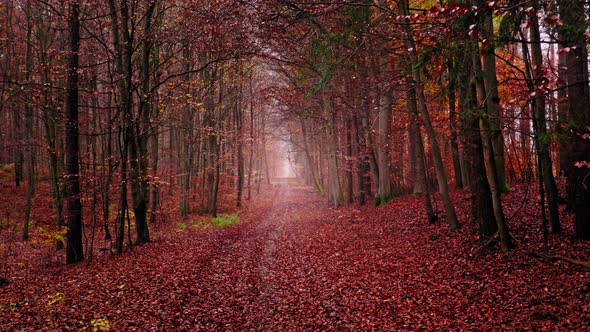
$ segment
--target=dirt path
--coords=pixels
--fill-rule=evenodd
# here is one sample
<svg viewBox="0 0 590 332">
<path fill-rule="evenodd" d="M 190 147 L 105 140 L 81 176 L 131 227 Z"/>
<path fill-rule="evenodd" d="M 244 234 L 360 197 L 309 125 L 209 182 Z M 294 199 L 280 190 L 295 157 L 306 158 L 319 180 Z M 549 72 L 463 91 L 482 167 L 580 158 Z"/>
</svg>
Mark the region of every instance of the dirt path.
<svg viewBox="0 0 590 332">
<path fill-rule="evenodd" d="M 482 256 L 478 254 L 470 237 L 448 233 L 445 224 L 427 225 L 419 210 L 419 199 L 399 198 L 386 208 L 360 210 L 354 207 L 335 210 L 327 208 L 325 202 L 304 188 L 274 187 L 266 198 L 240 212 L 240 225 L 197 232 L 189 229 L 169 235 L 166 239 L 135 248 L 121 256 L 94 261 L 91 266 L 55 267 L 13 278 L 10 285 L 0 287 L 0 330 L 88 330 L 108 324 L 115 331 L 306 331 L 429 330 L 530 330 L 583 329 L 590 320 L 590 273 L 561 264 L 553 265 L 534 261 L 517 251 L 507 255 L 493 254 Z M 469 228 L 461 230 L 469 235 Z"/>
</svg>

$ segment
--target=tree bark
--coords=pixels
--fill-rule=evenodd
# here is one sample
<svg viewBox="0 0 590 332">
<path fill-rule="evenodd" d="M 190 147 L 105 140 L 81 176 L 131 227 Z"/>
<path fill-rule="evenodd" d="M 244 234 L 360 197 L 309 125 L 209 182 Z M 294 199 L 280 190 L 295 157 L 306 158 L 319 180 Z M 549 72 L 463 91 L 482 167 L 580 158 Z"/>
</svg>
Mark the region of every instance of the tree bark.
<svg viewBox="0 0 590 332">
<path fill-rule="evenodd" d="M 547 202 L 549 213 L 549 231 L 554 234 L 561 233 L 562 230 L 559 218 L 557 186 L 552 171 L 552 162 L 549 150 L 550 137 L 547 132 L 545 94 L 542 90 L 538 91 L 537 87 L 542 86 L 543 82 L 546 78 L 543 75 L 543 57 L 542 53 L 538 17 L 533 14 L 530 29 L 531 52 L 532 68 L 531 72 L 532 76 L 531 92 L 535 92 L 536 94 L 532 105 L 534 109 L 534 122 L 537 154 L 540 167 L 538 171 L 542 177 L 545 191 L 547 195 Z M 534 8 L 539 8 L 537 0 L 533 0 Z"/>
<path fill-rule="evenodd" d="M 376 121 L 377 121 L 376 143 L 377 157 L 377 164 L 379 177 L 377 187 L 377 191 L 374 203 L 374 207 L 388 202 L 393 198 L 392 187 L 389 163 L 389 129 L 391 117 L 391 111 L 392 93 L 391 89 L 387 88 L 381 94 L 379 104 L 379 108 Z"/>
<path fill-rule="evenodd" d="M 407 107 L 409 118 L 410 129 L 414 131 L 409 134 L 413 136 L 414 152 L 413 161 L 414 189 L 419 188 L 422 190 L 418 193 L 414 191 L 414 195 L 419 195 L 423 196 L 425 209 L 429 223 L 434 223 L 438 217 L 432 206 L 432 199 L 430 191 L 428 189 L 427 176 L 425 166 L 425 154 L 423 141 L 419 123 L 417 120 L 418 111 L 416 93 L 415 89 L 408 87 L 406 90 Z"/>
<path fill-rule="evenodd" d="M 237 193 L 236 206 L 241 208 L 242 202 L 243 191 L 244 183 L 244 166 L 243 143 L 243 123 L 242 100 L 242 93 L 243 83 L 240 83 L 239 93 L 235 105 L 236 136 L 237 160 L 237 182 L 236 195 Z"/>
<path fill-rule="evenodd" d="M 33 119 L 32 94 L 29 89 L 25 95 L 24 116 L 24 132 L 26 175 L 27 186 L 26 189 L 26 198 L 25 217 L 22 236 L 23 241 L 27 241 L 29 238 L 30 219 L 32 206 L 32 201 L 35 189 L 33 138 Z M 26 43 L 25 66 L 25 82 L 30 83 L 33 62 L 32 43 L 32 26 L 31 5 L 30 0 L 26 0 L 25 14 L 27 22 Z"/>
<path fill-rule="evenodd" d="M 436 133 L 430 119 L 428 112 L 427 104 L 423 89 L 423 85 L 420 70 L 416 67 L 417 61 L 415 53 L 415 44 L 413 39 L 409 22 L 409 5 L 407 0 L 402 0 L 399 5 L 401 15 L 405 17 L 403 23 L 408 49 L 412 50 L 409 56 L 410 65 L 412 66 L 411 88 L 415 90 L 422 122 L 426 130 L 427 135 L 430 142 L 432 157 L 433 157 L 439 190 L 442 199 L 450 229 L 452 231 L 456 230 L 460 225 L 458 221 L 454 207 L 450 197 L 448 186 L 447 177 L 444 167 L 440 150 L 436 137 Z"/>
<path fill-rule="evenodd" d="M 493 213 L 501 242 L 501 247 L 503 251 L 507 251 L 513 246 L 505 219 L 502 206 L 501 197 L 501 189 L 498 185 L 498 173 L 496 167 L 496 160 L 493 148 L 491 129 L 488 119 L 483 117 L 484 114 L 489 115 L 488 111 L 484 109 L 482 114 L 481 109 L 478 113 L 478 108 L 483 107 L 487 107 L 485 100 L 487 93 L 485 87 L 485 81 L 482 77 L 482 70 L 481 59 L 479 49 L 475 42 L 468 40 L 465 45 L 468 57 L 465 59 L 471 58 L 472 65 L 471 80 L 475 86 L 475 90 L 471 89 L 469 91 L 476 91 L 472 99 L 474 103 L 471 109 L 472 115 L 478 119 L 479 123 L 481 140 L 484 142 L 483 146 L 489 147 L 483 152 L 489 168 L 487 172 L 487 180 L 491 195 Z"/>
<path fill-rule="evenodd" d="M 577 239 L 590 240 L 590 183 L 589 168 L 576 166 L 577 163 L 590 161 L 590 140 L 582 138 L 589 133 L 590 117 L 590 93 L 588 83 L 588 53 L 584 34 L 587 26 L 584 3 L 578 0 L 559 0 L 559 6 L 560 16 L 563 20 L 563 24 L 560 28 L 563 46 L 570 48 L 566 55 L 566 68 L 568 103 L 568 124 L 571 134 L 567 155 L 568 159 L 567 194 L 568 205 L 574 210 L 576 228 L 575 235 Z"/>
<path fill-rule="evenodd" d="M 322 109 L 326 120 L 325 129 L 327 153 L 327 160 L 328 170 L 327 174 L 328 192 L 328 201 L 335 207 L 339 207 L 342 203 L 343 200 L 338 171 L 337 158 L 336 154 L 337 150 L 335 135 L 335 120 L 331 102 L 327 96 L 322 96 Z"/>
<path fill-rule="evenodd" d="M 67 233 L 66 264 L 71 264 L 84 260 L 82 240 L 82 209 L 80 195 L 79 179 L 80 179 L 78 158 L 79 148 L 78 111 L 78 79 L 80 36 L 79 2 L 76 0 L 70 2 L 68 21 L 68 43 L 67 66 L 66 99 L 65 109 L 66 117 L 65 132 L 66 142 L 66 187 L 68 227 Z"/>
<path fill-rule="evenodd" d="M 486 172 L 482 139 L 480 134 L 479 117 L 477 106 L 475 81 L 472 77 L 472 60 L 468 51 L 460 51 L 460 55 L 462 71 L 459 75 L 459 82 L 465 82 L 460 84 L 459 89 L 459 97 L 460 107 L 462 111 L 462 130 L 464 142 L 464 153 L 467 161 L 466 168 L 470 169 L 469 187 L 470 191 L 472 215 L 479 227 L 479 240 L 482 245 L 494 237 L 498 229 L 494 214 L 491 193 Z"/>
<path fill-rule="evenodd" d="M 450 142 L 455 180 L 456 188 L 461 189 L 464 185 L 462 180 L 463 178 L 461 166 L 458 142 L 457 114 L 456 105 L 456 75 L 457 75 L 455 67 L 453 63 L 453 59 L 448 59 L 449 84 L 447 90 L 448 95 L 449 111 L 450 138 Z"/>
<path fill-rule="evenodd" d="M 492 151 L 495 164 L 497 182 L 496 187 L 503 192 L 507 192 L 509 189 L 506 181 L 504 153 L 504 139 L 501 129 L 501 117 L 499 103 L 498 85 L 496 69 L 496 60 L 494 39 L 494 31 L 491 11 L 485 11 L 480 15 L 482 36 L 489 44 L 483 46 L 483 70 L 482 72 L 486 95 L 482 97 L 486 107 L 487 122 L 490 129 L 489 132 L 490 147 Z M 482 9 L 486 5 L 485 1 L 479 0 L 478 4 Z"/>
</svg>

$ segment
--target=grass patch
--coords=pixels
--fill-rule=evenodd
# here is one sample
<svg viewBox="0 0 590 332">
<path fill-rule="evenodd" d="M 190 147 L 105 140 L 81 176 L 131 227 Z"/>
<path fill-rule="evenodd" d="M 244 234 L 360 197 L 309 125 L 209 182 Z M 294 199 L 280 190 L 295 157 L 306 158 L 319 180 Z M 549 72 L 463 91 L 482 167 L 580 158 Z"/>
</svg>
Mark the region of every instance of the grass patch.
<svg viewBox="0 0 590 332">
<path fill-rule="evenodd" d="M 512 191 L 512 190 L 505 181 L 502 186 L 501 191 L 503 193 L 508 193 Z"/>
<path fill-rule="evenodd" d="M 211 220 L 211 224 L 215 227 L 221 228 L 235 225 L 239 223 L 239 218 L 237 214 L 227 214 L 225 215 L 220 215 L 216 217 Z"/>
<path fill-rule="evenodd" d="M 182 232 L 186 230 L 187 226 L 187 224 L 185 223 L 178 223 L 177 226 L 177 230 L 178 232 Z"/>
<path fill-rule="evenodd" d="M 221 228 L 235 225 L 239 223 L 239 218 L 237 214 L 228 214 L 224 215 L 219 215 L 218 217 L 212 218 L 209 216 L 199 216 L 176 224 L 176 230 L 179 234 L 187 230 L 192 230 L 198 232 L 207 230 L 213 227 L 217 228 Z"/>
</svg>

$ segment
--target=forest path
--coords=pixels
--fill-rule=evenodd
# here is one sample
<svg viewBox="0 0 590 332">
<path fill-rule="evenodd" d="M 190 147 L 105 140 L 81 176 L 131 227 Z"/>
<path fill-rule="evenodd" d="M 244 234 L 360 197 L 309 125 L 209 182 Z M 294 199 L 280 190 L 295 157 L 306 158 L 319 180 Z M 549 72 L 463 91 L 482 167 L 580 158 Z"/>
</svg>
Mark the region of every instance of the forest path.
<svg viewBox="0 0 590 332">
<path fill-rule="evenodd" d="M 190 227 L 173 229 L 154 242 L 134 248 L 121 256 L 98 258 L 90 265 L 54 266 L 12 279 L 11 283 L 0 288 L 0 331 L 9 330 L 89 330 L 107 324 L 115 331 L 346 331 L 390 330 L 523 330 L 582 330 L 590 323 L 590 273 L 564 264 L 546 264 L 517 251 L 506 254 L 478 254 L 473 237 L 449 233 L 444 222 L 428 226 L 423 215 L 419 198 L 403 197 L 386 206 L 375 208 L 349 206 L 338 209 L 330 209 L 324 199 L 301 187 L 276 186 L 268 188 L 240 212 L 240 224 L 231 227 L 194 230 Z M 469 235 L 473 230 L 464 225 L 462 232 Z"/>
</svg>

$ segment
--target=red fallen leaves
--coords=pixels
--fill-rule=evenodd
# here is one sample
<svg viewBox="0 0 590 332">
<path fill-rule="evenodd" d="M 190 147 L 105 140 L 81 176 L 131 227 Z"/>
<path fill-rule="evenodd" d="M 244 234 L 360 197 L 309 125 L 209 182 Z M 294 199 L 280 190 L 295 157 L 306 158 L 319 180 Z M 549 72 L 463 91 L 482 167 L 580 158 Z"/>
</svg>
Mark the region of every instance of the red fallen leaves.
<svg viewBox="0 0 590 332">
<path fill-rule="evenodd" d="M 449 233 L 444 222 L 428 226 L 419 198 L 403 197 L 377 209 L 352 207 L 330 209 L 316 197 L 300 190 L 270 189 L 274 191 L 246 208 L 240 215 L 240 225 L 198 233 L 188 230 L 181 233 L 170 232 L 167 239 L 137 247 L 120 257 L 99 259 L 88 266 L 56 266 L 12 278 L 10 284 L 0 288 L 0 330 L 91 330 L 94 324 L 107 321 L 113 330 L 407 330 L 582 330 L 590 325 L 590 272 L 563 262 L 545 262 L 529 256 L 528 252 L 540 249 L 541 240 L 538 208 L 533 201 L 520 204 L 522 197 L 535 197 L 524 186 L 505 196 L 506 216 L 515 215 L 509 222 L 519 247 L 510 253 L 480 252 L 476 244 L 476 227 L 468 222 L 468 201 L 459 193 L 456 198 L 458 212 L 465 224 L 458 232 Z M 552 253 L 590 260 L 589 243 L 571 242 L 572 220 L 564 215 L 565 236 L 551 236 Z"/>
</svg>

